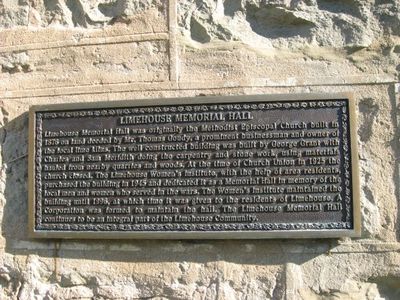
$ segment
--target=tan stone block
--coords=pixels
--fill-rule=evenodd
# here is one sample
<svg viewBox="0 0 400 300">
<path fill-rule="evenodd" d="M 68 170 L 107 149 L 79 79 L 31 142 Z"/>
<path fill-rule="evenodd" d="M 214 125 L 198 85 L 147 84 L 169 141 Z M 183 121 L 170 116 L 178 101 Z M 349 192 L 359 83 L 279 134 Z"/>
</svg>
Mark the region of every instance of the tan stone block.
<svg viewBox="0 0 400 300">
<path fill-rule="evenodd" d="M 349 83 L 365 80 L 374 81 L 385 76 L 387 81 L 394 81 L 395 77 L 388 74 L 374 74 L 370 78 L 355 65 L 347 60 L 344 52 L 318 48 L 312 48 L 302 51 L 272 50 L 248 46 L 235 42 L 223 43 L 213 43 L 205 46 L 183 44 L 180 51 L 180 81 L 184 83 L 189 82 L 205 82 L 216 81 L 227 86 L 236 84 L 250 86 L 284 86 L 312 85 L 326 83 L 344 84 L 346 80 Z"/>
<path fill-rule="evenodd" d="M 25 51 L 22 57 L 20 52 L 17 57 L 12 53 L 2 54 L 3 59 L 0 63 L 3 71 L 0 75 L 0 90 L 37 89 L 51 87 L 72 86 L 76 87 L 91 84 L 107 84 L 125 82 L 156 82 L 168 80 L 168 60 L 167 43 L 163 40 L 148 41 L 97 45 L 77 46 L 46 49 L 40 49 Z"/>
</svg>

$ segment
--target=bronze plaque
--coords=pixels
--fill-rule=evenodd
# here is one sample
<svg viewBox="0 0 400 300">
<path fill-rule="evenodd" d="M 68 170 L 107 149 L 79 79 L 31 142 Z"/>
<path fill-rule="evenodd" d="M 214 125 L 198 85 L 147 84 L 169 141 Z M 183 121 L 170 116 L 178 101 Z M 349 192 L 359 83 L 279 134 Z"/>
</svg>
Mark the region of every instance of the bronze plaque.
<svg viewBox="0 0 400 300">
<path fill-rule="evenodd" d="M 142 100 L 88 104 L 56 105 L 32 107 L 30 114 L 30 231 L 33 237 L 86 238 L 283 238 L 358 236 L 360 230 L 356 143 L 354 120 L 354 104 L 349 96 L 341 95 L 262 95 L 256 96 Z"/>
</svg>

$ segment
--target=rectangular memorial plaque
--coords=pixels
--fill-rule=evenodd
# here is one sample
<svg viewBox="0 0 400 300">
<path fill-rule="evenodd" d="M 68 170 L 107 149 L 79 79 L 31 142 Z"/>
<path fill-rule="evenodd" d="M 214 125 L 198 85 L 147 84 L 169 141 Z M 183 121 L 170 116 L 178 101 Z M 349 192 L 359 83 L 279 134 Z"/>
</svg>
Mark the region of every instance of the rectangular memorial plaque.
<svg viewBox="0 0 400 300">
<path fill-rule="evenodd" d="M 53 238 L 285 238 L 358 236 L 360 231 L 360 221 L 354 103 L 350 97 L 341 94 L 329 95 L 304 94 L 300 95 L 271 95 L 228 97 L 204 97 L 177 99 L 166 99 L 39 106 L 32 107 L 30 114 L 29 202 L 30 232 L 33 237 Z"/>
</svg>

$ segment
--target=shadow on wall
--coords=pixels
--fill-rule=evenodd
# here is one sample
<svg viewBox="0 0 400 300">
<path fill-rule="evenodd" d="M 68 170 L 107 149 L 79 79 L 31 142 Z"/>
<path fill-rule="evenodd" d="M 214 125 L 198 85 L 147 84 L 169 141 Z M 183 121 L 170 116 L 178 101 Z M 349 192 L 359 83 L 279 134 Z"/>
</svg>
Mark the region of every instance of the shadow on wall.
<svg viewBox="0 0 400 300">
<path fill-rule="evenodd" d="M 377 162 L 370 158 L 371 150 L 374 156 L 380 157 L 382 153 L 377 153 L 376 148 L 369 148 L 368 145 L 376 139 L 376 131 L 375 126 L 379 127 L 379 123 L 382 123 L 380 114 L 382 109 L 381 104 L 382 99 L 376 98 L 363 98 L 359 103 L 359 116 L 360 126 L 358 130 L 359 141 L 362 148 L 367 149 L 360 153 L 360 168 L 362 180 L 361 191 L 364 197 L 361 208 L 362 222 L 362 238 L 375 238 L 385 231 L 396 234 L 394 236 L 399 243 L 400 239 L 400 204 L 398 200 L 400 197 L 400 135 L 398 110 L 400 109 L 397 103 L 399 95 L 396 91 L 396 86 L 394 84 L 387 86 L 387 99 L 385 105 L 390 109 L 390 120 L 394 129 L 394 133 L 390 140 L 382 141 L 381 148 L 391 149 L 392 153 L 387 159 L 391 159 L 390 163 L 394 171 L 387 171 L 388 175 L 382 175 L 375 172 L 373 164 Z M 393 195 L 397 202 L 388 202 L 389 208 L 381 203 L 389 200 L 384 198 L 379 192 L 380 189 L 374 181 L 381 176 L 386 180 L 393 184 Z"/>
<path fill-rule="evenodd" d="M 269 240 L 89 240 L 29 239 L 28 234 L 28 160 L 27 156 L 28 146 L 28 114 L 27 113 L 7 123 L 2 129 L 4 137 L 3 141 L 2 154 L 5 171 L 4 205 L 2 222 L 1 226 L 2 234 L 6 241 L 6 251 L 11 254 L 19 254 L 24 255 L 35 254 L 46 257 L 57 257 L 109 261 L 144 261 L 148 262 L 171 261 L 206 262 L 220 260 L 243 264 L 284 264 L 290 262 L 301 264 L 329 251 L 337 245 L 338 241 L 334 239 L 318 240 Z"/>
<path fill-rule="evenodd" d="M 27 158 L 28 144 L 28 114 L 26 113 L 9 122 L 1 128 L 1 134 L 3 137 L 1 153 L 3 168 L 3 172 L 2 176 L 5 176 L 5 186 L 3 191 L 4 195 L 4 204 L 2 220 L 2 234 L 7 240 L 10 239 L 18 241 L 23 240 L 27 238 L 27 227 L 28 209 L 27 205 L 28 201 L 27 172 L 28 156 Z"/>
<path fill-rule="evenodd" d="M 394 182 L 395 188 L 396 198 L 399 202 L 400 196 L 400 121 L 400 117 L 398 113 L 400 109 L 400 87 L 393 86 L 388 88 L 388 93 L 390 98 L 391 104 L 391 110 L 392 114 L 391 115 L 393 124 L 395 129 L 394 138 L 390 146 L 391 146 L 395 155 L 395 159 L 394 164 L 395 164 L 394 173 Z M 400 242 L 400 203 L 397 201 L 397 208 L 396 229 L 395 227 L 396 233 L 397 241 Z"/>
<path fill-rule="evenodd" d="M 283 37 L 289 38 L 292 37 L 307 37 L 311 36 L 311 30 L 315 27 L 314 23 L 303 18 L 298 17 L 293 14 L 293 12 L 278 7 L 268 6 L 259 8 L 261 7 L 254 6 L 254 4 L 248 3 L 246 7 L 247 14 L 246 15 L 246 19 L 249 23 L 253 31 L 259 35 L 273 39 Z"/>
</svg>

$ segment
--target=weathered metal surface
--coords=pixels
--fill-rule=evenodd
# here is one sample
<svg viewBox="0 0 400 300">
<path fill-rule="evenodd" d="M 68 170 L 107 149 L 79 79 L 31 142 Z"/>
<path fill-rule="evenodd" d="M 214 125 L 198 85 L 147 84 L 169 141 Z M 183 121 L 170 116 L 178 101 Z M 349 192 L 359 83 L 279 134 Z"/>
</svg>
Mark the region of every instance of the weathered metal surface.
<svg viewBox="0 0 400 300">
<path fill-rule="evenodd" d="M 359 232 L 358 191 L 354 128 L 350 125 L 354 120 L 353 102 L 345 96 L 304 95 L 296 96 L 271 96 L 225 97 L 102 103 L 92 107 L 87 104 L 33 107 L 31 111 L 30 201 L 31 229 L 33 237 L 90 238 L 253 238 L 276 237 L 326 237 L 355 235 Z"/>
</svg>

